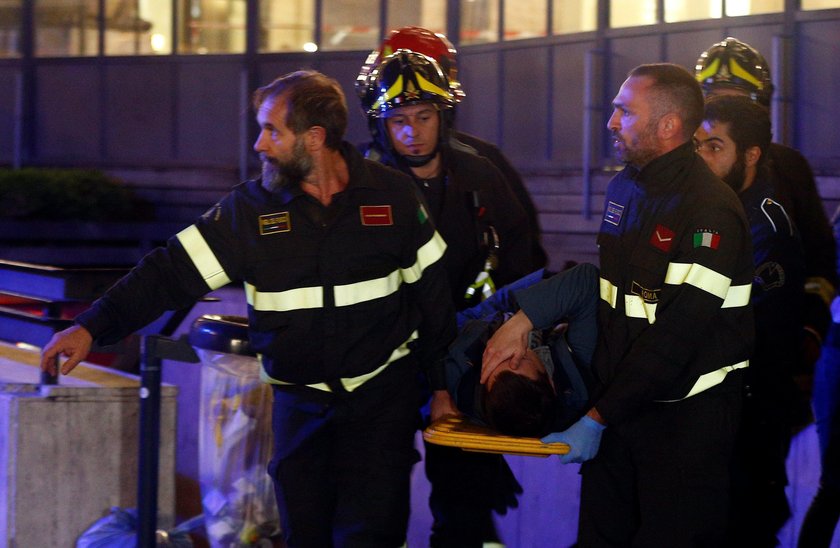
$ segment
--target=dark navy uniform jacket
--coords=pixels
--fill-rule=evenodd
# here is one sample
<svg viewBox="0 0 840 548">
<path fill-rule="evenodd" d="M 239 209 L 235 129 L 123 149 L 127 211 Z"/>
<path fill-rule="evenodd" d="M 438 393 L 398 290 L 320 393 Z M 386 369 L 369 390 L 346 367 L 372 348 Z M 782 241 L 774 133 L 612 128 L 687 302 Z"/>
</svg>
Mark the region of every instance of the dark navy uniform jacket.
<svg viewBox="0 0 840 548">
<path fill-rule="evenodd" d="M 756 325 L 756 349 L 746 376 L 749 394 L 753 403 L 760 406 L 765 416 L 788 417 L 796 390 L 793 374 L 800 355 L 799 351 L 803 332 L 803 302 L 805 298 L 804 283 L 807 269 L 797 227 L 786 209 L 779 201 L 777 183 L 768 170 L 762 170 L 752 185 L 739 194 L 751 227 L 755 270 L 752 294 Z"/>
<path fill-rule="evenodd" d="M 201 296 L 234 280 L 244 281 L 248 306 L 251 347 L 261 356 L 266 381 L 281 384 L 304 384 L 326 390 L 324 383 L 340 381 L 350 391 L 416 348 L 420 364 L 441 363 L 448 343 L 455 334 L 454 315 L 442 260 L 445 248 L 412 181 L 407 176 L 365 159 L 346 142 L 341 150 L 349 169 L 349 185 L 325 207 L 298 188 L 269 193 L 258 181 L 243 182 L 192 225 L 170 239 L 166 247 L 155 250 L 77 320 L 101 341 L 115 341 L 148 323 L 166 310 L 187 306 Z"/>
<path fill-rule="evenodd" d="M 754 268 L 749 228 L 740 203 L 734 192 L 711 172 L 689 142 L 651 161 L 641 171 L 629 166 L 613 178 L 608 187 L 598 241 L 600 249 L 600 341 L 594 357 L 594 373 L 600 386 L 593 403 L 608 424 L 618 423 L 646 403 L 680 400 L 722 383 L 731 372 L 747 366 L 753 348 L 754 330 L 750 294 Z"/>
</svg>

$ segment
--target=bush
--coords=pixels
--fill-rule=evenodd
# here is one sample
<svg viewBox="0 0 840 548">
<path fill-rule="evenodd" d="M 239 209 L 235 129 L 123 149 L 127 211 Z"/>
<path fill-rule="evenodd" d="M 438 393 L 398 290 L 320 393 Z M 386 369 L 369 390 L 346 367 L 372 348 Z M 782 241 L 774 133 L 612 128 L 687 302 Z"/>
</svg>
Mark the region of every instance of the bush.
<svg viewBox="0 0 840 548">
<path fill-rule="evenodd" d="M 23 219 L 125 221 L 147 219 L 151 209 L 149 204 L 135 196 L 133 192 L 118 181 L 96 170 L 24 168 L 15 170 L 9 169 L 0 169 L 0 218 Z"/>
</svg>

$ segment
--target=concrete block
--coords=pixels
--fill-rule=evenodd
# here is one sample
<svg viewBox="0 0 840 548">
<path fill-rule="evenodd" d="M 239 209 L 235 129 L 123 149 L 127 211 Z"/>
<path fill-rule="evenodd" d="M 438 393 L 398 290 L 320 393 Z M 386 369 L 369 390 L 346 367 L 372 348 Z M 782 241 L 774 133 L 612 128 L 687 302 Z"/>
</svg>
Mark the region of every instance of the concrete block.
<svg viewBox="0 0 840 548">
<path fill-rule="evenodd" d="M 77 539 L 93 522 L 109 513 L 110 507 L 137 508 L 139 400 L 139 377 L 91 364 L 81 364 L 70 376 L 61 377 L 59 386 L 39 386 L 38 352 L 0 343 L 0 545 L 12 547 L 37 546 L 74 546 Z M 174 478 L 175 462 L 176 386 L 163 385 L 161 397 L 161 441 L 158 486 L 158 529 L 166 529 L 174 526 Z"/>
</svg>

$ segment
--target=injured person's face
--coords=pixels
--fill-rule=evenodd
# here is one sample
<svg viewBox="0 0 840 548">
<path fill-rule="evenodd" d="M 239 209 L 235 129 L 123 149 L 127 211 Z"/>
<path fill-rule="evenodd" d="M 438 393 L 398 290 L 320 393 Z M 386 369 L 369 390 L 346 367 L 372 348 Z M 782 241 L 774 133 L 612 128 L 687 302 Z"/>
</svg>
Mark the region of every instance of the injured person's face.
<svg viewBox="0 0 840 548">
<path fill-rule="evenodd" d="M 523 376 L 535 381 L 539 380 L 542 374 L 546 374 L 546 367 L 533 350 L 528 349 L 516 369 L 512 368 L 512 359 L 508 359 L 500 363 L 490 375 L 485 384 L 488 391 L 492 391 L 493 386 L 500 373 L 505 371 L 509 371 L 514 374 Z M 549 379 L 553 388 L 553 380 L 549 374 Z"/>
</svg>

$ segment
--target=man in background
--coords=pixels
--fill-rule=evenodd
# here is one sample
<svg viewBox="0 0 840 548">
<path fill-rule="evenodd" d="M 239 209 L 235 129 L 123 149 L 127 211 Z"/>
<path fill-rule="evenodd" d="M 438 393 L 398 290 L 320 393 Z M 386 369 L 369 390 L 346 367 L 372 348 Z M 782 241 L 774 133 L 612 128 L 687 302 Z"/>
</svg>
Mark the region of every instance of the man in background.
<svg viewBox="0 0 840 548">
<path fill-rule="evenodd" d="M 776 181 L 768 165 L 768 152 L 771 140 L 771 123 L 766 109 L 744 96 L 723 95 L 707 98 L 703 123 L 695 134 L 696 149 L 712 170 L 738 194 L 751 227 L 755 271 L 751 297 L 754 309 L 756 332 L 756 347 L 745 375 L 743 416 L 737 440 L 733 470 L 732 500 L 728 539 L 729 546 L 775 547 L 779 543 L 776 534 L 791 515 L 785 491 L 787 483 L 786 460 L 793 432 L 797 395 L 794 373 L 800 356 L 805 263 L 797 230 L 786 210 L 779 200 Z"/>
</svg>

